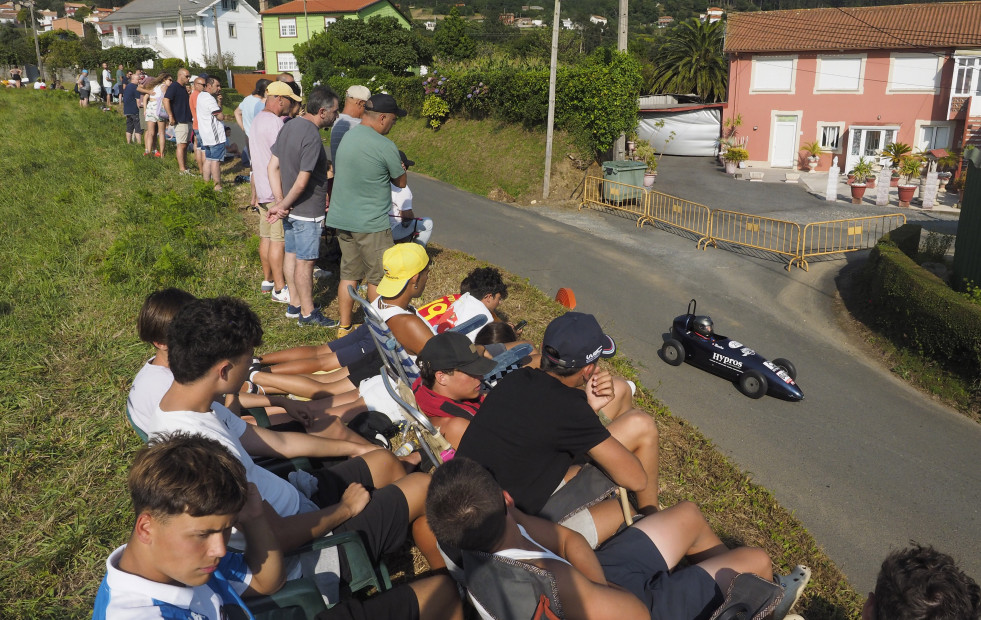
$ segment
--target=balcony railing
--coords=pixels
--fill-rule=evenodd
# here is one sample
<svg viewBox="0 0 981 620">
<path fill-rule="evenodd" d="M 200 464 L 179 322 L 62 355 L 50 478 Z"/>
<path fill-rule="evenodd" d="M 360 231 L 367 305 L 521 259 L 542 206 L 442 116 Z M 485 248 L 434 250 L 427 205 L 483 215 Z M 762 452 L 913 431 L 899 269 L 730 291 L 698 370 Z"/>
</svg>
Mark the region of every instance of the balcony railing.
<svg viewBox="0 0 981 620">
<path fill-rule="evenodd" d="M 120 45 L 127 47 L 154 47 L 156 42 L 156 36 L 152 35 L 142 35 L 128 35 L 121 37 L 121 41 Z M 103 49 L 117 45 L 113 35 L 108 35 L 101 38 Z"/>
</svg>

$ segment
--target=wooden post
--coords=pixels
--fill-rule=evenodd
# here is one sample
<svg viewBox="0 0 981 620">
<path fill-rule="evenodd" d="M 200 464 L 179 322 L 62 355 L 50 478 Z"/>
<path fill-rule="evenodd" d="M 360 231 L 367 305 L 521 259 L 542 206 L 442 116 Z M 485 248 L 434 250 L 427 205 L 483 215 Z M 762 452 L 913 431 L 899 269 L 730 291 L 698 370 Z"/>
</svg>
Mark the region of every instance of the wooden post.
<svg viewBox="0 0 981 620">
<path fill-rule="evenodd" d="M 550 173 L 552 154 L 552 147 L 554 127 L 557 56 L 560 16 L 560 0 L 555 0 L 553 19 L 552 41 L 550 62 L 549 97 L 547 121 L 546 151 L 543 190 L 543 199 L 548 199 L 550 191 Z"/>
</svg>

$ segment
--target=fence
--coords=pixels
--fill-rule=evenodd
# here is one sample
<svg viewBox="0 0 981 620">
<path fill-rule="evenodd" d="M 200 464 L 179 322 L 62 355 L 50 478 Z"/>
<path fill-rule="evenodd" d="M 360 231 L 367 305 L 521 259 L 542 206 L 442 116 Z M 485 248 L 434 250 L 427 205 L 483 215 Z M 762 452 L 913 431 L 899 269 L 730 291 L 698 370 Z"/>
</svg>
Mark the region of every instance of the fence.
<svg viewBox="0 0 981 620">
<path fill-rule="evenodd" d="M 798 223 L 727 210 L 712 210 L 703 205 L 652 190 L 595 177 L 587 177 L 580 209 L 589 205 L 596 205 L 626 212 L 637 216 L 637 227 L 658 222 L 671 227 L 692 233 L 699 237 L 696 247 L 704 249 L 710 244 L 717 248 L 719 242 L 740 246 L 788 258 L 787 271 L 796 265 L 805 270 L 809 270 L 808 258 L 839 254 L 872 248 L 881 236 L 906 223 L 906 215 L 894 214 L 809 223 L 802 228 Z"/>
<path fill-rule="evenodd" d="M 883 235 L 906 223 L 906 216 L 902 214 L 887 214 L 889 215 L 874 216 L 810 223 L 805 226 L 801 245 L 798 257 L 791 261 L 791 266 L 796 261 L 805 271 L 809 270 L 807 258 L 836 254 L 868 249 L 874 246 Z"/>
</svg>

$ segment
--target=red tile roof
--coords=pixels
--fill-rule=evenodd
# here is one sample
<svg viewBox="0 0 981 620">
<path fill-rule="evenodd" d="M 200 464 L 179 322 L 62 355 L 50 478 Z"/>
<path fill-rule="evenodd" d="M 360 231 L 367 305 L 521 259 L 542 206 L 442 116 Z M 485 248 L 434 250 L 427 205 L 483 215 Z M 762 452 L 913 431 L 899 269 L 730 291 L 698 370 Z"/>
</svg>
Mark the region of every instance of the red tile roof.
<svg viewBox="0 0 981 620">
<path fill-rule="evenodd" d="M 306 0 L 306 13 L 354 13 L 380 0 Z M 284 4 L 262 11 L 261 15 L 300 14 L 304 14 L 304 0 L 294 0 Z"/>
<path fill-rule="evenodd" d="M 727 26 L 725 52 L 771 52 L 972 47 L 981 47 L 981 1 L 943 2 L 945 3 L 770 11 L 746 13 L 730 13 Z"/>
</svg>

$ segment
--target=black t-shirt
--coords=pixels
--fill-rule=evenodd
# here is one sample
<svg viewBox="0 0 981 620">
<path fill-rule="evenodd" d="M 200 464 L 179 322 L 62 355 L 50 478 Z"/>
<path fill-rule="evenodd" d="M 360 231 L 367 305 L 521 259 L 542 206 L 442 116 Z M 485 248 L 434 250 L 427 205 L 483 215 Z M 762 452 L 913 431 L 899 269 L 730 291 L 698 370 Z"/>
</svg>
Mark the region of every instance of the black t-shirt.
<svg viewBox="0 0 981 620">
<path fill-rule="evenodd" d="M 137 84 L 130 83 L 125 85 L 122 95 L 123 101 L 123 111 L 125 115 L 139 115 L 139 110 L 137 101 L 141 95 L 137 89 Z"/>
<path fill-rule="evenodd" d="M 570 464 L 610 436 L 595 413 L 589 406 L 584 391 L 565 386 L 559 380 L 538 369 L 523 368 L 506 375 L 488 395 L 462 438 L 456 455 L 473 459 L 488 469 L 502 487 L 512 495 L 518 508 L 530 514 L 537 514 L 562 480 Z"/>
<path fill-rule="evenodd" d="M 189 102 L 189 95 L 185 87 L 174 80 L 163 96 L 171 101 L 171 110 L 173 113 L 175 122 L 180 123 L 192 123 L 192 117 Z"/>
</svg>

